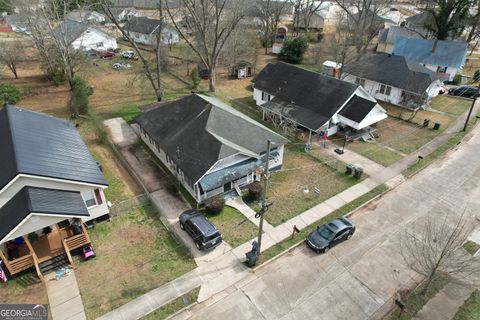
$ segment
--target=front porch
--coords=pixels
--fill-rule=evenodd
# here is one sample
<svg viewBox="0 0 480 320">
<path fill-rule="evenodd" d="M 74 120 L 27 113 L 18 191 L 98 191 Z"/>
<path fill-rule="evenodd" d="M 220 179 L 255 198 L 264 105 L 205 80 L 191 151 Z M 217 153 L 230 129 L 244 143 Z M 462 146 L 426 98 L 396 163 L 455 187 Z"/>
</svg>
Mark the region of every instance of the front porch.
<svg viewBox="0 0 480 320">
<path fill-rule="evenodd" d="M 41 231 L 35 232 L 15 239 L 5 246 L 6 252 L 0 249 L 0 258 L 10 275 L 14 275 L 31 268 L 35 268 L 37 274 L 43 281 L 43 277 L 41 265 L 46 263 L 62 255 L 66 255 L 69 264 L 73 267 L 74 265 L 71 252 L 90 244 L 90 239 L 86 231 L 84 224 L 80 221 L 77 228 L 70 224 L 62 227 L 57 225 L 49 227 L 50 229 L 45 228 Z"/>
</svg>

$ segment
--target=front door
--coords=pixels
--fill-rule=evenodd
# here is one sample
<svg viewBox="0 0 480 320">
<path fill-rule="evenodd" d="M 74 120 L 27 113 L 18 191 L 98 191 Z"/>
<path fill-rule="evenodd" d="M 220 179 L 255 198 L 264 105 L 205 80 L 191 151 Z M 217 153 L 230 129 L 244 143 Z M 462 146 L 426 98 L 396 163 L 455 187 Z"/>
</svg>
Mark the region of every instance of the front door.
<svg viewBox="0 0 480 320">
<path fill-rule="evenodd" d="M 224 192 L 227 192 L 231 190 L 231 182 L 227 182 L 229 183 L 224 184 Z"/>
</svg>

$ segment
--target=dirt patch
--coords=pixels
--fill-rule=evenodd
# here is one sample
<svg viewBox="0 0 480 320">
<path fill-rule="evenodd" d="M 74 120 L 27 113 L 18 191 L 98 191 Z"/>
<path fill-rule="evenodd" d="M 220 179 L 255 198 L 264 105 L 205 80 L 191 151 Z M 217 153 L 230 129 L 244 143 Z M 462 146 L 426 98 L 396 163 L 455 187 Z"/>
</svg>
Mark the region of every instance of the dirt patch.
<svg viewBox="0 0 480 320">
<path fill-rule="evenodd" d="M 0 290 L 2 293 L 0 297 L 0 304 L 19 304 L 23 303 L 32 304 L 48 304 L 48 299 L 46 289 L 44 284 L 39 280 L 37 276 L 32 273 L 29 273 L 9 279 L 7 283 L 0 283 Z"/>
</svg>

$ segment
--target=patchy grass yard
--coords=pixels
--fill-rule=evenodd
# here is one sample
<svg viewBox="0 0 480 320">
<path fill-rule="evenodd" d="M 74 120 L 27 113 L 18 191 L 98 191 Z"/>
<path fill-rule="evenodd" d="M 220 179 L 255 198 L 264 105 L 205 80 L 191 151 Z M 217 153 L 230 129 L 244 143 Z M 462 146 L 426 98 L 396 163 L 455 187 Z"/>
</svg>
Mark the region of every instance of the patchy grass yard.
<svg viewBox="0 0 480 320">
<path fill-rule="evenodd" d="M 478 320 L 480 317 L 480 290 L 479 292 L 478 290 L 473 292 L 469 298 L 465 301 L 464 305 L 460 307 L 460 308 L 453 319 L 454 320 Z"/>
<path fill-rule="evenodd" d="M 358 182 L 357 180 L 329 167 L 313 156 L 305 153 L 304 149 L 299 148 L 294 145 L 286 145 L 282 170 L 271 175 L 270 186 L 268 192 L 268 200 L 273 203 L 265 217 L 266 220 L 273 225 L 276 226 L 288 220 L 348 188 Z M 321 192 L 318 196 L 314 191 L 315 186 L 320 188 Z M 310 188 L 310 192 L 306 194 L 302 191 L 306 187 Z"/>
<path fill-rule="evenodd" d="M 480 245 L 472 241 L 468 240 L 463 244 L 463 248 L 470 254 L 473 255 L 480 249 Z"/>
<path fill-rule="evenodd" d="M 430 286 L 425 295 L 421 295 L 421 291 L 422 291 L 424 287 L 424 283 L 421 284 L 411 292 L 407 298 L 403 301 L 406 306 L 406 311 L 401 314 L 399 309 L 397 308 L 388 316 L 383 319 L 388 320 L 395 320 L 393 319 L 407 320 L 414 319 L 416 314 L 421 310 L 423 306 L 439 292 L 446 285 L 452 280 L 448 275 L 441 275 L 432 281 Z"/>
<path fill-rule="evenodd" d="M 430 105 L 433 109 L 451 114 L 456 115 L 460 115 L 467 111 L 470 106 L 472 102 L 469 100 L 446 95 L 436 96 L 431 102 Z"/>
<path fill-rule="evenodd" d="M 210 214 L 206 213 L 206 215 L 211 222 L 219 229 L 226 242 L 233 247 L 236 247 L 254 238 L 258 233 L 258 228 L 240 212 L 234 208 L 227 206 L 218 214 Z"/>
<path fill-rule="evenodd" d="M 0 282 L 0 304 L 19 304 L 23 303 L 30 304 L 48 304 L 48 299 L 45 285 L 38 278 L 34 271 L 27 272 L 25 274 L 17 276 L 13 278 L 9 278 L 6 283 Z"/>
<path fill-rule="evenodd" d="M 367 158 L 380 164 L 384 166 L 388 166 L 403 158 L 401 155 L 388 149 L 371 142 L 355 141 L 346 144 L 346 148 Z"/>
<path fill-rule="evenodd" d="M 308 226 L 304 229 L 292 239 L 288 238 L 264 251 L 261 256 L 261 262 L 266 261 L 276 256 L 285 250 L 291 247 L 297 243 L 304 240 L 308 234 L 312 231 L 319 225 L 325 224 L 327 222 L 332 220 L 343 216 L 365 204 L 367 202 L 378 196 L 389 189 L 384 185 L 380 185 L 369 192 L 349 203 L 345 205 L 319 220 L 315 222 Z"/>
<path fill-rule="evenodd" d="M 193 303 L 198 299 L 198 295 L 201 287 L 199 287 L 192 290 L 185 295 L 179 297 L 167 304 L 158 309 L 146 316 L 141 318 L 141 320 L 158 320 L 165 319 L 189 305 Z"/>
<path fill-rule="evenodd" d="M 195 268 L 195 264 L 183 247 L 176 243 L 174 239 L 161 223 L 154 208 L 149 203 L 123 216 L 113 218 L 111 222 L 106 222 L 99 224 L 89 232 L 96 254 L 94 259 L 84 262 L 79 262 L 76 274 L 88 319 L 96 318 L 161 285 Z"/>
</svg>

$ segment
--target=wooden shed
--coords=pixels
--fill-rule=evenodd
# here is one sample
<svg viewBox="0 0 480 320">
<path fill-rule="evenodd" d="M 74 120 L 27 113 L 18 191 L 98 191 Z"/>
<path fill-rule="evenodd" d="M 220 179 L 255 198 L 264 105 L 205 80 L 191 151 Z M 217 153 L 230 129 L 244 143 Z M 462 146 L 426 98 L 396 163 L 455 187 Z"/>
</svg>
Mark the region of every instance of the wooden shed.
<svg viewBox="0 0 480 320">
<path fill-rule="evenodd" d="M 254 74 L 254 68 L 252 64 L 246 61 L 241 61 L 229 68 L 230 75 L 231 77 L 236 79 L 240 79 L 248 77 L 252 77 Z"/>
</svg>

